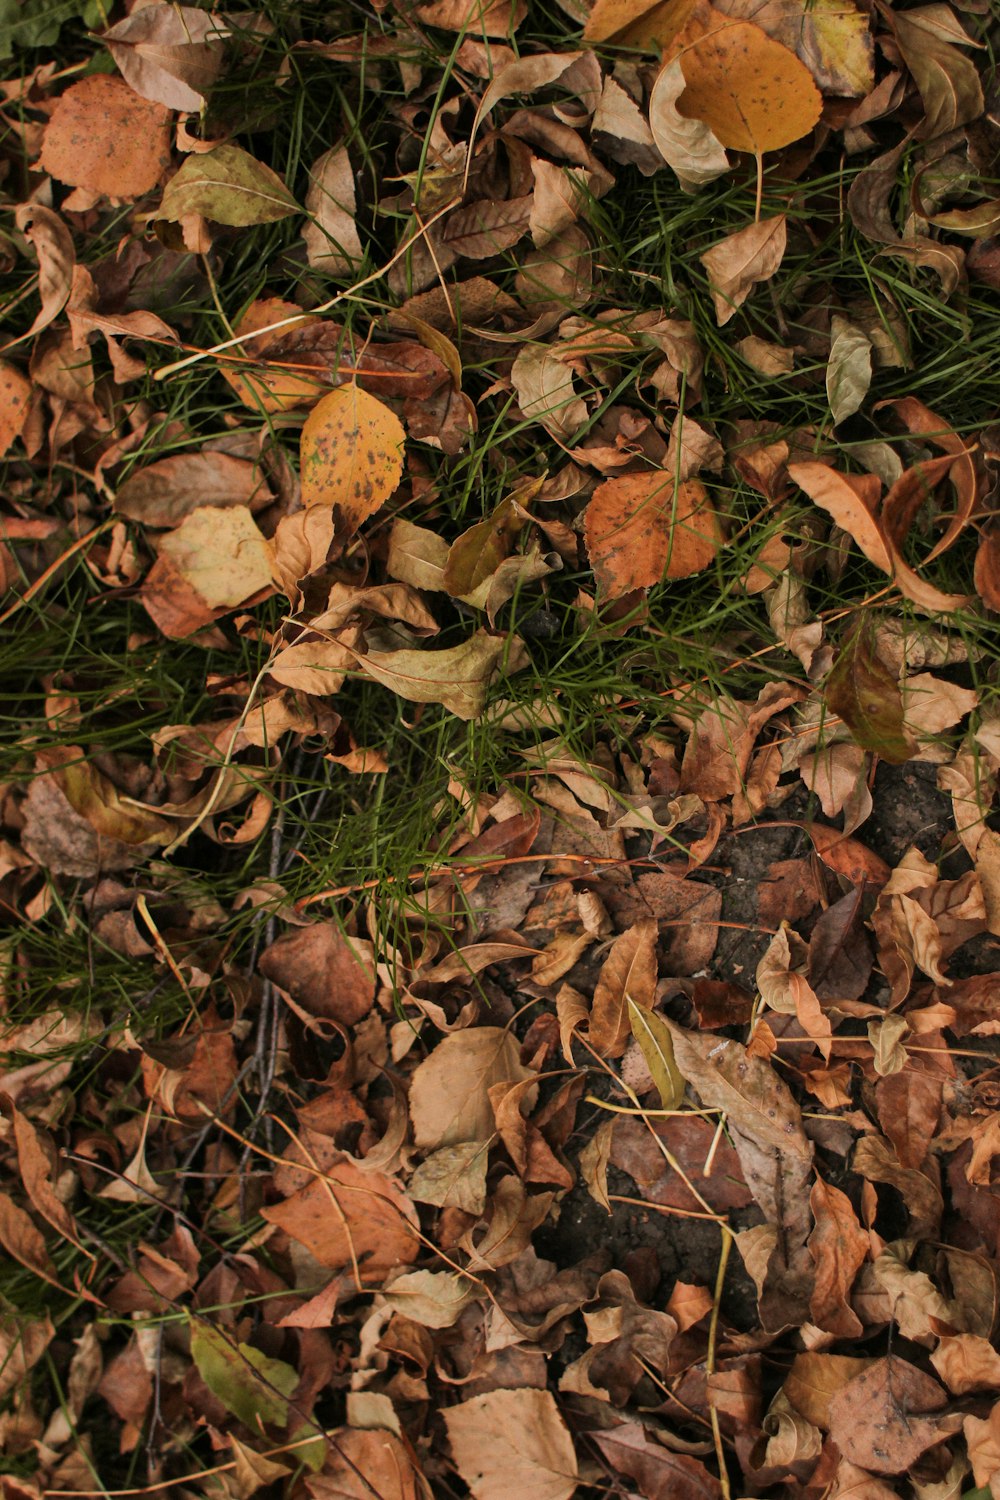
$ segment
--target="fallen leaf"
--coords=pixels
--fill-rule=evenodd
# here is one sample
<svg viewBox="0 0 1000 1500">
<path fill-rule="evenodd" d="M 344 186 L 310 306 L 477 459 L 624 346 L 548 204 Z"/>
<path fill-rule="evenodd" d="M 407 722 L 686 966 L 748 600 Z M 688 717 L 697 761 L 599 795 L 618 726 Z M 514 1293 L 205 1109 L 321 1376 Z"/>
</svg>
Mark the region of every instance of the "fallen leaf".
<svg viewBox="0 0 1000 1500">
<path fill-rule="evenodd" d="M 312 166 L 305 205 L 310 221 L 302 231 L 309 265 L 324 274 L 335 277 L 348 274 L 364 256 L 355 220 L 356 198 L 353 171 L 346 146 L 339 145 L 322 154 Z"/>
<path fill-rule="evenodd" d="M 118 200 L 135 200 L 155 188 L 170 162 L 170 117 L 167 109 L 140 97 L 122 79 L 104 74 L 94 74 L 70 86 L 57 102 L 43 136 L 40 165 L 60 182 Z"/>
<path fill-rule="evenodd" d="M 674 171 L 683 189 L 692 192 L 718 178 L 731 168 L 724 148 L 707 123 L 701 120 L 688 118 L 679 110 L 677 102 L 686 87 L 686 81 L 679 59 L 675 58 L 663 67 L 651 91 L 649 105 L 649 126 L 654 141 L 661 155 Z"/>
<path fill-rule="evenodd" d="M 223 56 L 223 41 L 230 33 L 220 17 L 191 6 L 155 2 L 139 8 L 103 33 L 101 37 L 131 88 L 142 97 L 167 109 L 193 112 L 200 111 L 206 103 L 206 95 L 219 74 Z"/>
<path fill-rule="evenodd" d="M 187 157 L 165 188 L 156 214 L 160 219 L 177 221 L 196 214 L 215 222 L 235 227 L 245 227 L 279 220 L 302 211 L 275 171 L 237 146 L 225 143 L 207 152 L 195 153 Z"/>
<path fill-rule="evenodd" d="M 288 1400 L 299 1383 L 298 1372 L 287 1363 L 269 1357 L 253 1346 L 238 1341 L 203 1318 L 192 1320 L 191 1335 L 191 1354 L 199 1373 L 213 1395 L 251 1431 L 258 1432 L 262 1424 L 284 1427 L 288 1420 Z"/>
<path fill-rule="evenodd" d="M 301 473 L 303 500 L 307 507 L 319 505 L 335 507 L 339 529 L 349 536 L 394 493 L 402 475 L 405 434 L 393 411 L 353 382 L 333 390 L 316 404 L 305 421 L 300 438 Z"/>
<path fill-rule="evenodd" d="M 781 215 L 752 224 L 724 238 L 701 255 L 700 260 L 707 273 L 718 325 L 724 327 L 746 300 L 755 284 L 770 279 L 778 269 L 786 250 L 787 232 L 785 215 Z"/>
<path fill-rule="evenodd" d="M 816 1269 L 815 1282 L 810 1297 L 810 1317 L 817 1327 L 838 1337 L 857 1338 L 863 1333 L 862 1324 L 850 1306 L 849 1297 L 856 1274 L 868 1255 L 870 1248 L 869 1236 L 862 1230 L 850 1201 L 841 1190 L 817 1178 L 810 1193 L 810 1202 L 815 1224 L 807 1243 Z"/>
<path fill-rule="evenodd" d="M 153 527 L 174 528 L 199 507 L 227 508 L 233 506 L 259 509 L 274 498 L 258 465 L 223 453 L 202 451 L 186 453 L 163 459 L 131 472 L 118 487 L 114 497 L 114 509 L 119 514 Z"/>
<path fill-rule="evenodd" d="M 859 410 L 868 392 L 872 377 L 872 343 L 866 334 L 835 313 L 831 328 L 831 346 L 826 375 L 826 392 L 835 427 Z"/>
<path fill-rule="evenodd" d="M 519 1062 L 519 1043 L 511 1033 L 495 1026 L 471 1027 L 444 1037 L 414 1072 L 410 1090 L 410 1109 L 415 1141 L 424 1150 L 489 1140 L 495 1133 L 494 1116 L 488 1089 L 496 1083 L 518 1083 L 536 1076 Z"/>
<path fill-rule="evenodd" d="M 0 361 L 0 456 L 5 454 L 22 431 L 28 416 L 32 384 L 16 367 L 5 361 Z"/>
<path fill-rule="evenodd" d="M 312 1015 L 349 1027 L 355 1025 L 370 1011 L 375 996 L 375 970 L 371 944 L 367 940 L 349 938 L 333 921 L 317 923 L 288 932 L 264 949 L 260 959 L 260 972 L 286 991 Z"/>
<path fill-rule="evenodd" d="M 476 1500 L 509 1500 L 513 1493 L 531 1500 L 569 1500 L 579 1484 L 577 1462 L 572 1440 L 550 1392 L 526 1388 L 513 1390 L 495 1390 L 444 1410 L 443 1415 L 456 1466 Z"/>
<path fill-rule="evenodd" d="M 304 1477 L 305 1488 L 311 1500 L 372 1500 L 373 1492 L 382 1500 L 420 1500 L 426 1493 L 424 1484 L 420 1482 L 410 1457 L 410 1446 L 393 1432 L 381 1428 L 335 1428 L 323 1438 L 322 1445 L 325 1455 L 322 1472 Z"/>
<path fill-rule="evenodd" d="M 418 1216 L 409 1198 L 392 1178 L 344 1159 L 278 1204 L 262 1209 L 263 1217 L 305 1246 L 320 1265 L 340 1270 L 357 1265 L 363 1281 L 381 1283 L 389 1271 L 416 1259 L 421 1249 L 416 1234 Z"/>
<path fill-rule="evenodd" d="M 507 638 L 480 629 L 460 645 L 442 650 L 413 649 L 377 650 L 370 645 L 368 651 L 354 653 L 360 669 L 410 702 L 440 704 L 463 720 L 476 719 L 486 706 L 491 681 L 501 669 L 509 675 L 526 665 L 526 654 L 517 637 Z"/>
<path fill-rule="evenodd" d="M 632 1033 L 638 1042 L 650 1073 L 660 1095 L 662 1109 L 676 1109 L 682 1101 L 685 1085 L 674 1060 L 671 1033 L 658 1014 L 647 1007 L 641 1007 L 630 995 L 628 1003 L 628 1013 Z"/>
<path fill-rule="evenodd" d="M 646 1500 L 719 1500 L 723 1492 L 718 1481 L 700 1461 L 682 1452 L 674 1452 L 663 1444 L 649 1437 L 640 1422 L 624 1422 L 594 1434 L 594 1441 L 610 1465 L 614 1475 L 623 1476 L 635 1483 Z"/>
<path fill-rule="evenodd" d="M 731 20 L 715 12 L 712 27 L 683 46 L 678 55 L 687 86 L 676 102 L 680 114 L 707 124 L 723 147 L 760 154 L 782 148 L 809 133 L 819 119 L 823 101 L 810 73 L 794 53 L 750 22 Z"/>
<path fill-rule="evenodd" d="M 916 130 L 921 139 L 930 139 L 946 133 L 976 118 L 983 111 L 983 93 L 976 67 L 954 45 L 974 45 L 948 5 L 930 4 L 902 13 L 892 13 L 890 22 L 904 61 L 920 91 L 926 114 Z"/>
<path fill-rule="evenodd" d="M 42 205 L 30 203 L 17 205 L 15 219 L 18 230 L 24 234 L 34 249 L 38 259 L 40 308 L 25 336 L 37 333 L 48 326 L 62 310 L 70 295 L 75 264 L 75 252 L 71 232 L 58 214 Z"/>
<path fill-rule="evenodd" d="M 246 506 L 238 505 L 223 509 L 212 506 L 199 506 L 189 513 L 175 530 L 165 535 L 159 543 L 161 555 L 165 556 L 212 610 L 232 608 L 262 591 L 270 592 L 272 587 L 270 553 L 265 540 Z"/>
<path fill-rule="evenodd" d="M 615 599 L 636 589 L 652 587 L 665 579 L 685 578 L 710 566 L 723 542 L 721 524 L 703 483 L 694 478 L 675 485 L 674 477 L 658 470 L 606 480 L 596 490 L 585 511 L 584 534 L 588 553 L 602 592 Z"/>
<path fill-rule="evenodd" d="M 653 1003 L 657 974 L 656 946 L 657 932 L 655 920 L 636 923 L 616 938 L 607 955 L 596 984 L 589 1026 L 591 1043 L 601 1056 L 620 1056 L 631 1033 L 630 1008 L 633 1004 L 648 1011 Z"/>
<path fill-rule="evenodd" d="M 476 1298 L 476 1285 L 471 1278 L 444 1271 L 417 1270 L 397 1276 L 383 1288 L 382 1295 L 387 1305 L 413 1321 L 430 1328 L 452 1327 L 466 1306 Z"/>
<path fill-rule="evenodd" d="M 853 630 L 842 647 L 826 680 L 825 697 L 831 711 L 846 724 L 856 742 L 865 749 L 874 752 L 891 764 L 902 764 L 913 756 L 916 750 L 904 724 L 903 700 L 896 680 L 879 658 L 870 633 L 862 623 Z"/>
<path fill-rule="evenodd" d="M 940 1412 L 946 1404 L 946 1394 L 936 1381 L 903 1359 L 891 1356 L 876 1361 L 841 1388 L 829 1401 L 829 1424 L 831 1436 L 846 1460 L 877 1474 L 904 1474 L 925 1452 L 948 1439 L 950 1426 L 928 1414 Z"/>
</svg>

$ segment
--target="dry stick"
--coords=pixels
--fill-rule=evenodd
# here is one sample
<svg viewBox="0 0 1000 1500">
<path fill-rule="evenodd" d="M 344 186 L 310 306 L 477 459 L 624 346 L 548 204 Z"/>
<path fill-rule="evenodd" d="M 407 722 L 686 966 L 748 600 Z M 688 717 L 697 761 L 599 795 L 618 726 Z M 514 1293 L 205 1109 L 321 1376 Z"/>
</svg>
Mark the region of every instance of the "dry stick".
<svg viewBox="0 0 1000 1500">
<path fill-rule="evenodd" d="M 252 339 L 257 339 L 301 322 L 304 313 L 298 312 L 292 316 L 283 318 L 263 327 L 237 335 L 210 348 L 201 350 L 183 359 L 161 367 L 154 372 L 154 380 L 161 381 L 207 358 L 211 358 Z M 454 208 L 459 200 L 452 199 L 428 219 L 409 240 L 404 243 L 385 264 L 369 275 L 310 311 L 309 316 L 318 316 L 329 311 L 339 303 L 352 297 L 365 287 L 379 281 L 424 236 L 431 226 Z"/>
<path fill-rule="evenodd" d="M 722 1238 L 709 1330 L 706 1358 L 706 1398 L 708 1402 L 713 1435 L 720 1472 L 720 1484 L 723 1500 L 730 1500 L 731 1494 L 722 1437 L 716 1404 L 708 1388 L 710 1377 L 715 1372 L 718 1328 L 725 1275 L 734 1235 L 728 1225 L 720 1223 Z"/>
</svg>

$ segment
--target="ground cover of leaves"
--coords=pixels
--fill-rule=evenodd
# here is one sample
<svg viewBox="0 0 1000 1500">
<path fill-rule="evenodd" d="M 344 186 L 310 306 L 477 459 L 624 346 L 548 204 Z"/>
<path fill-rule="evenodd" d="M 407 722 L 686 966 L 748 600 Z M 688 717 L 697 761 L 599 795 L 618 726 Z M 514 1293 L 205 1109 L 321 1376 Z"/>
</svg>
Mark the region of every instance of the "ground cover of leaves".
<svg viewBox="0 0 1000 1500">
<path fill-rule="evenodd" d="M 0 1495 L 527 1500 L 982 1499 L 1000 1494 L 1000 857 L 997 620 L 1000 615 L 1000 18 L 989 0 L 656 0 L 263 2 L 243 11 L 138 0 L 1 1 L 0 623 L 0 1050 Z"/>
</svg>

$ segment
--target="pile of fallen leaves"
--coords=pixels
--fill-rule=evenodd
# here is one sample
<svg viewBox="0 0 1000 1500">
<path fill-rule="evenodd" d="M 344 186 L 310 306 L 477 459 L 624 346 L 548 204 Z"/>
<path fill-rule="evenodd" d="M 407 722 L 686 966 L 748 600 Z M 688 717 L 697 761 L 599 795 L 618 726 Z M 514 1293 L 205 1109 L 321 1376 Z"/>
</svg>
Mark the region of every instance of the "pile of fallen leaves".
<svg viewBox="0 0 1000 1500">
<path fill-rule="evenodd" d="M 819 0 L 566 0 L 555 19 L 516 1 L 427 0 L 292 17 L 149 2 L 42 8 L 0 0 L 2 156 L 7 335 L 0 362 L 3 624 L 24 639 L 83 569 L 89 610 L 122 609 L 121 660 L 176 648 L 199 712 L 123 739 L 130 701 L 73 666 L 47 674 L 0 804 L 3 1008 L 0 1495 L 231 1497 L 726 1500 L 949 1500 L 1000 1494 L 1000 1082 L 995 1061 L 1000 1019 L 1000 720 L 990 651 L 1000 599 L 997 373 L 973 368 L 967 417 L 925 402 L 919 309 L 987 304 L 1000 279 L 1000 118 L 990 61 L 999 33 L 987 0 L 914 6 Z M 283 778 L 307 765 L 348 811 L 396 773 L 387 740 L 351 719 L 363 693 L 409 725 L 451 716 L 509 746 L 507 781 L 487 788 L 448 762 L 436 846 L 417 867 L 303 888 Z M 671 601 L 716 596 L 758 627 L 720 632 L 718 674 L 655 676 L 644 648 L 671 628 Z M 28 932 L 79 933 L 144 977 L 130 1000 L 40 980 Z M 633 641 L 636 696 L 597 693 L 589 742 L 565 731 L 558 661 Z M 662 185 L 677 225 L 659 275 L 615 263 L 610 218 Z M 333 95 L 323 151 L 286 166 L 267 144 L 305 86 Z M 194 878 L 260 851 L 262 858 L 226 905 Z M 849 233 L 864 251 L 850 286 L 823 271 Z M 358 121 L 374 95 L 383 136 L 363 159 Z M 768 398 L 725 404 L 733 368 Z M 135 1214 L 132 1239 L 105 1232 L 113 1213 Z"/>
</svg>

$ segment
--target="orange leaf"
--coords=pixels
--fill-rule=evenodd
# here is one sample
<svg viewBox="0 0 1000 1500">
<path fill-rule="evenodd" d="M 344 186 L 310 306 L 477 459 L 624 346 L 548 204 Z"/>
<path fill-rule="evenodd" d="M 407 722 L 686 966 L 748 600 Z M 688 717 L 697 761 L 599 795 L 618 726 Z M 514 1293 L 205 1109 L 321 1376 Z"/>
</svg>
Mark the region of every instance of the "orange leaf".
<svg viewBox="0 0 1000 1500">
<path fill-rule="evenodd" d="M 316 404 L 303 426 L 300 443 L 302 492 L 305 505 L 337 506 L 342 530 L 350 535 L 390 497 L 402 476 L 405 434 L 399 420 L 388 407 L 353 383 L 334 389 Z"/>
<path fill-rule="evenodd" d="M 60 182 L 125 201 L 138 198 L 154 189 L 170 161 L 170 111 L 139 96 L 122 79 L 97 73 L 71 86 L 59 99 L 45 132 L 39 164 Z"/>
<path fill-rule="evenodd" d="M 704 485 L 698 479 L 689 479 L 675 488 L 673 477 L 660 470 L 610 479 L 598 486 L 585 512 L 584 532 L 588 554 L 602 592 L 612 598 L 659 583 L 664 578 L 686 578 L 710 565 L 723 541 L 721 525 Z"/>
<path fill-rule="evenodd" d="M 806 135 L 818 121 L 822 107 L 822 98 L 807 67 L 785 46 L 773 40 L 751 22 L 719 17 L 717 25 L 679 52 L 687 87 L 676 102 L 680 114 L 706 123 L 724 147 L 760 154 L 782 148 Z"/>
<path fill-rule="evenodd" d="M 31 388 L 30 381 L 15 367 L 5 361 L 0 361 L 0 455 L 4 455 L 22 431 L 27 419 Z"/>
</svg>

